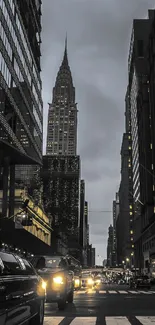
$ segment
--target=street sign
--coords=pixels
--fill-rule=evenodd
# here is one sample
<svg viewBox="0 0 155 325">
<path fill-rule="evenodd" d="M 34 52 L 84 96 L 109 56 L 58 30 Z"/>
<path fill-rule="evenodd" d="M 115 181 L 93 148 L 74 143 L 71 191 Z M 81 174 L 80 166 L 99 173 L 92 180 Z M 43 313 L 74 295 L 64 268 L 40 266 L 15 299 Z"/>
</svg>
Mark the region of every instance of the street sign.
<svg viewBox="0 0 155 325">
<path fill-rule="evenodd" d="M 23 229 L 22 222 L 22 215 L 21 214 L 17 214 L 17 216 L 15 218 L 15 229 Z"/>
</svg>

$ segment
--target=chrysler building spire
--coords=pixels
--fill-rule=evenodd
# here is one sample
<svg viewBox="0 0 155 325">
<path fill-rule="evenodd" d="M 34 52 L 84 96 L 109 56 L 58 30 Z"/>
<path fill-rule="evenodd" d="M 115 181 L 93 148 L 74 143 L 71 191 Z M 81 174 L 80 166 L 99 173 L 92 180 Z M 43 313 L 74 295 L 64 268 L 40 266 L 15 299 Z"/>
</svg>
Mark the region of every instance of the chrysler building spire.
<svg viewBox="0 0 155 325">
<path fill-rule="evenodd" d="M 48 121 L 47 139 L 47 143 L 46 154 L 51 155 L 76 155 L 77 141 L 77 109 L 75 101 L 75 89 L 73 85 L 72 76 L 71 71 L 69 66 L 67 48 L 67 35 L 65 41 L 65 46 L 63 59 L 56 78 L 55 86 L 53 89 L 53 95 L 52 104 L 49 104 Z"/>
<path fill-rule="evenodd" d="M 65 67 L 69 67 L 68 61 L 67 46 L 67 35 L 66 33 L 65 44 L 64 57 L 63 56 L 62 66 Z"/>
</svg>

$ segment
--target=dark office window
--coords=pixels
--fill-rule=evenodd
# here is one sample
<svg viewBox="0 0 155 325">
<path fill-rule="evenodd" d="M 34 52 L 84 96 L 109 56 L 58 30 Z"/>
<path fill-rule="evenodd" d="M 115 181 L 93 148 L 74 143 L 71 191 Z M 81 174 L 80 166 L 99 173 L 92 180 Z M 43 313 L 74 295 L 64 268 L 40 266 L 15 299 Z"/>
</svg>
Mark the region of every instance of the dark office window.
<svg viewBox="0 0 155 325">
<path fill-rule="evenodd" d="M 137 43 L 137 51 L 138 57 L 143 57 L 144 55 L 144 47 L 143 40 L 138 40 Z"/>
</svg>

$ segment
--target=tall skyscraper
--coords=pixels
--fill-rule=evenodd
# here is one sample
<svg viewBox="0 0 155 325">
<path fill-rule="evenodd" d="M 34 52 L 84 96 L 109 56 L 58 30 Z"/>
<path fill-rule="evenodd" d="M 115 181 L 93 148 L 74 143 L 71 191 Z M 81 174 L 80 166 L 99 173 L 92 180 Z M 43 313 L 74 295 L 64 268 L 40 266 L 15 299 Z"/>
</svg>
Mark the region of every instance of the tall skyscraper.
<svg viewBox="0 0 155 325">
<path fill-rule="evenodd" d="M 49 104 L 48 121 L 47 142 L 46 155 L 76 155 L 77 145 L 77 105 L 75 102 L 75 89 L 73 85 L 73 81 L 68 61 L 67 46 L 67 38 L 66 38 L 64 55 L 63 60 L 58 72 L 55 85 L 53 89 L 53 99 L 51 104 Z"/>
<path fill-rule="evenodd" d="M 111 224 L 108 229 L 108 234 L 107 249 L 107 266 L 112 266 L 113 262 L 112 260 L 113 254 L 113 227 Z"/>
<path fill-rule="evenodd" d="M 73 85 L 72 77 L 68 61 L 67 48 L 67 39 L 66 37 L 65 45 L 64 56 L 56 78 L 55 86 L 53 89 L 53 97 L 52 102 L 49 106 L 48 119 L 46 156 L 43 157 L 43 181 L 45 209 L 53 216 L 53 224 L 54 230 L 61 239 L 61 247 L 64 240 L 64 237 L 67 244 L 68 252 L 76 258 L 80 258 L 79 233 L 79 200 L 80 162 L 80 158 L 77 154 L 77 106 L 75 102 L 75 89 Z M 58 252 L 58 243 L 55 247 Z"/>
<path fill-rule="evenodd" d="M 41 79 L 40 75 L 41 67 L 40 59 L 41 55 L 40 49 L 41 39 L 41 0 L 35 1 L 31 1 L 31 6 L 27 0 L 11 0 L 0 0 L 0 37 L 1 41 L 0 52 L 0 138 L 1 160 L 0 164 L 3 169 L 2 175 L 5 177 L 3 193 L 3 214 L 6 215 L 7 206 L 8 182 L 8 178 L 10 177 L 11 196 L 13 198 L 14 194 L 15 172 L 15 165 L 22 165 L 41 164 L 42 156 L 42 137 L 43 115 L 43 107 L 41 91 L 42 87 Z M 13 208 L 13 199 L 10 205 Z M 9 166 L 10 168 L 10 176 L 9 176 Z"/>
<path fill-rule="evenodd" d="M 128 98 L 131 115 L 131 127 L 132 149 L 132 162 L 133 184 L 133 194 L 135 211 L 134 218 L 133 240 L 134 239 L 135 266 L 141 269 L 145 269 L 146 265 L 150 263 L 150 252 L 152 249 L 152 236 L 154 229 L 151 235 L 151 224 L 154 219 L 154 204 L 153 199 L 154 193 L 153 178 L 154 169 L 152 157 L 152 147 L 153 136 L 151 139 L 151 130 L 153 129 L 154 121 L 154 98 L 153 101 L 153 106 L 151 100 L 151 93 L 149 90 L 149 75 L 152 68 L 149 69 L 149 64 L 152 60 L 150 60 L 151 54 L 151 47 L 148 52 L 149 45 L 154 42 L 154 34 L 150 37 L 151 28 L 152 28 L 155 15 L 155 10 L 149 10 L 148 19 L 137 19 L 133 21 L 133 28 L 130 45 L 128 71 L 129 75 Z M 153 112 L 151 111 L 153 107 Z"/>
</svg>

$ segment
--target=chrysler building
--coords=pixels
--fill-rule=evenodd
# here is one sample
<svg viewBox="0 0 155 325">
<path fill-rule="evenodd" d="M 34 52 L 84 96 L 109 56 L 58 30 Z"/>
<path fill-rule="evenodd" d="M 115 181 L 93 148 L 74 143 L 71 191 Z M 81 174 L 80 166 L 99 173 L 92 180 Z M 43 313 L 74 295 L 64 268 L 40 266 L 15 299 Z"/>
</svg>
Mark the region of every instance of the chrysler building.
<svg viewBox="0 0 155 325">
<path fill-rule="evenodd" d="M 59 69 L 56 79 L 55 87 L 53 89 L 53 99 L 51 104 L 49 104 L 48 119 L 47 140 L 46 155 L 76 155 L 77 145 L 77 105 L 75 102 L 75 89 L 73 85 L 72 77 L 68 61 L 67 48 L 67 39 L 66 37 L 65 45 L 65 49 L 63 58 L 62 63 Z"/>
</svg>

